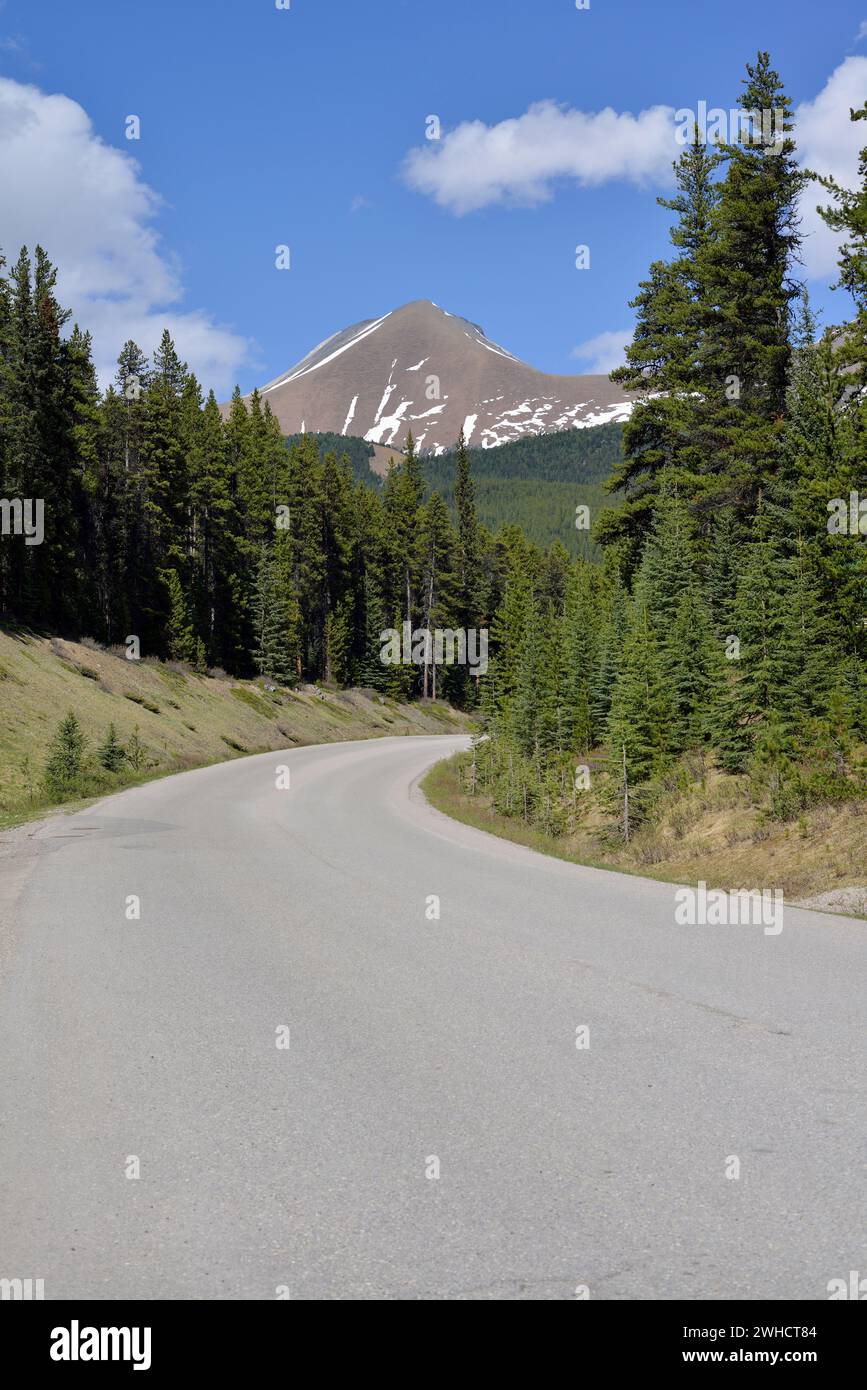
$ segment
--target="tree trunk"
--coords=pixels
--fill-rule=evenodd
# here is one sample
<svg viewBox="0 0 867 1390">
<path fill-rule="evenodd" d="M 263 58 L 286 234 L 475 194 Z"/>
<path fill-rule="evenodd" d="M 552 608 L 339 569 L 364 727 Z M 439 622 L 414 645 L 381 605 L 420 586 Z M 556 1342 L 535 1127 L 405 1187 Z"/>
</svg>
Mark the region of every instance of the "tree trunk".
<svg viewBox="0 0 867 1390">
<path fill-rule="evenodd" d="M 629 845 L 630 837 L 629 798 L 629 791 L 625 743 L 622 743 L 623 773 L 624 813 L 624 842 Z"/>
</svg>

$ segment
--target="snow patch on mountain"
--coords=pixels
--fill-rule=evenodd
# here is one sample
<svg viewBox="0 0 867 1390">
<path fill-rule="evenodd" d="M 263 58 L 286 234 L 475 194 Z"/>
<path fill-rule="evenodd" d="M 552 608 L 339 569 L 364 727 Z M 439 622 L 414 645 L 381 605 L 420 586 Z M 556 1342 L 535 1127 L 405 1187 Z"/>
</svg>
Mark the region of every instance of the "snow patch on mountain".
<svg viewBox="0 0 867 1390">
<path fill-rule="evenodd" d="M 419 447 L 438 455 L 452 449 L 463 424 L 465 437 L 478 447 L 490 448 L 534 434 L 626 421 L 632 413 L 634 398 L 602 375 L 559 376 L 538 371 L 486 336 L 480 325 L 419 299 L 381 316 L 353 324 L 323 340 L 288 371 L 261 389 L 287 435 L 306 428 L 356 434 L 375 444 L 401 449 L 411 430 Z"/>
<path fill-rule="evenodd" d="M 341 434 L 345 435 L 347 434 L 349 425 L 353 419 L 358 400 L 358 393 L 353 398 L 348 411 Z"/>
<path fill-rule="evenodd" d="M 294 369 L 288 374 L 267 385 L 262 391 L 263 395 L 310 373 L 333 361 L 373 333 L 390 317 L 390 312 L 377 320 L 362 326 L 360 331 L 352 335 L 348 341 L 342 344 L 332 352 L 317 361 L 313 360 L 321 349 L 343 335 L 338 333 L 325 340 Z"/>
</svg>

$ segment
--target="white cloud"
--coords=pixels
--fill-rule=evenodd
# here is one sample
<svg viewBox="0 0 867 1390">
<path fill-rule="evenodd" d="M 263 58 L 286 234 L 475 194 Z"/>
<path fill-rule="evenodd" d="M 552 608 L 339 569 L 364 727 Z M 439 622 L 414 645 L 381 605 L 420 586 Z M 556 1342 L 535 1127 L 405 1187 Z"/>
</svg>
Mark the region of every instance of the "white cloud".
<svg viewBox="0 0 867 1390">
<path fill-rule="evenodd" d="M 587 374 L 607 374 L 625 362 L 625 348 L 633 340 L 633 333 L 631 329 L 605 331 L 587 340 L 573 348 L 570 355 L 584 363 L 582 371 Z"/>
<path fill-rule="evenodd" d="M 621 178 L 641 185 L 670 181 L 671 164 L 677 153 L 674 137 L 674 107 L 656 106 L 635 116 L 608 108 L 593 114 L 566 108 L 548 100 L 535 103 L 521 116 L 488 126 L 480 120 L 464 122 L 440 139 L 410 150 L 402 163 L 403 178 L 412 189 L 430 195 L 439 205 L 459 215 L 491 205 L 503 203 L 531 206 L 551 199 L 555 181 L 568 178 L 590 186 Z"/>
<path fill-rule="evenodd" d="M 402 164 L 402 177 L 412 189 L 430 196 L 438 205 L 458 215 L 496 204 L 532 206 L 552 199 L 557 180 L 570 179 L 588 187 L 619 179 L 639 185 L 666 186 L 671 182 L 671 163 L 681 152 L 674 139 L 674 107 L 658 105 L 635 115 L 607 109 L 593 114 L 563 107 L 552 101 L 540 101 L 520 116 L 489 126 L 480 120 L 463 122 L 441 139 L 410 150 Z M 857 183 L 858 150 L 867 142 L 865 125 L 849 121 L 849 109 L 863 105 L 867 88 L 867 57 L 849 56 L 833 71 L 818 96 L 797 106 L 795 117 L 799 154 L 803 165 L 851 187 Z M 816 204 L 828 202 L 819 184 L 809 185 L 801 203 L 805 271 L 810 278 L 824 278 L 835 273 L 838 240 L 816 213 Z M 867 36 L 867 20 L 859 32 L 859 38 Z"/>
<path fill-rule="evenodd" d="M 126 338 L 134 338 L 148 354 L 158 342 L 164 326 L 171 330 L 179 351 L 206 386 L 223 395 L 232 387 L 240 365 L 249 359 L 251 342 L 216 323 L 204 309 L 186 310 L 179 306 L 184 294 L 177 262 L 163 247 L 153 224 L 162 204 L 158 195 L 143 181 L 139 167 L 129 153 L 110 147 L 95 132 L 89 117 L 80 105 L 63 95 L 49 95 L 31 85 L 0 77 L 0 187 L 6 190 L 1 231 L 6 258 L 13 261 L 22 245 L 41 244 L 58 268 L 58 297 L 72 310 L 81 327 L 93 331 L 95 361 L 103 386 L 114 377 L 116 355 Z"/>
<path fill-rule="evenodd" d="M 867 37 L 867 20 L 861 22 L 856 37 L 856 42 L 859 42 Z"/>
<path fill-rule="evenodd" d="M 861 108 L 867 94 L 867 57 L 851 56 L 836 68 L 814 101 L 800 103 L 795 112 L 795 136 L 801 161 L 805 167 L 824 175 L 831 174 L 842 186 L 855 187 L 858 181 L 858 152 L 867 142 L 867 128 L 864 123 L 850 121 L 850 108 Z M 809 278 L 822 278 L 836 272 L 839 238 L 829 230 L 816 211 L 817 204 L 827 205 L 831 200 L 818 183 L 811 183 L 802 197 L 802 233 L 805 238 L 803 254 L 805 268 Z"/>
</svg>

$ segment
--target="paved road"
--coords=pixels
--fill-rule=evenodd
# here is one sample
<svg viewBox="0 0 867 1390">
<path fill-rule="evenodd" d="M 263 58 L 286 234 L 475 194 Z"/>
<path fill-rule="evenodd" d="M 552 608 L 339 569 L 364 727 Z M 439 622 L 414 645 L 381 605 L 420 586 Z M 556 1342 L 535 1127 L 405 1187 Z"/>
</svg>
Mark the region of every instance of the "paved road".
<svg viewBox="0 0 867 1390">
<path fill-rule="evenodd" d="M 37 858 L 19 900 L 0 1001 L 0 1051 L 3 1057 L 0 1157 L 0 1277 L 44 1278 L 46 1297 L 273 1298 L 282 1287 L 294 1298 L 574 1298 L 581 1284 L 596 1298 L 825 1298 L 828 1280 L 867 1270 L 864 1028 L 867 924 L 790 909 L 779 937 L 756 928 L 675 926 L 673 887 L 548 860 L 451 822 L 426 806 L 410 784 L 461 740 L 416 738 L 311 748 L 238 761 L 136 788 L 39 831 Z M 275 767 L 291 766 L 291 789 L 275 788 Z M 141 898 L 141 920 L 126 920 L 128 896 Z M 427 920 L 426 900 L 440 896 L 440 920 Z M 575 1046 L 579 1026 L 589 1027 L 590 1049 Z M 740 1159 L 740 1179 L 725 1177 L 730 1157 Z"/>
</svg>

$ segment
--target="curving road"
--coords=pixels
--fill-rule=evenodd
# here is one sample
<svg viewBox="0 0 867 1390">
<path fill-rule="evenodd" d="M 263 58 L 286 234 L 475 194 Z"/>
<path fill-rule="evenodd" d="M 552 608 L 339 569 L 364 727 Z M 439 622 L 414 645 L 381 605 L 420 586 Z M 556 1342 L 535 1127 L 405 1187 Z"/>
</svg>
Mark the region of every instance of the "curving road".
<svg viewBox="0 0 867 1390">
<path fill-rule="evenodd" d="M 560 863 L 454 823 L 429 808 L 412 785 L 429 764 L 462 744 L 459 738 L 410 738 L 318 747 L 249 758 L 151 783 L 38 829 L 33 860 L 4 931 L 5 967 L 0 1002 L 0 1277 L 44 1278 L 46 1297 L 245 1298 L 574 1298 L 580 1285 L 594 1298 L 825 1298 L 828 1280 L 867 1268 L 864 1027 L 867 923 L 789 909 L 781 936 L 765 936 L 760 928 L 675 926 L 672 886 Z M 275 767 L 291 767 L 291 788 L 276 789 Z M 425 915 L 430 895 L 440 897 L 439 921 Z M 140 898 L 141 920 L 126 918 L 131 895 Z M 588 1027 L 590 1048 L 576 1048 L 576 1028 Z"/>
</svg>

